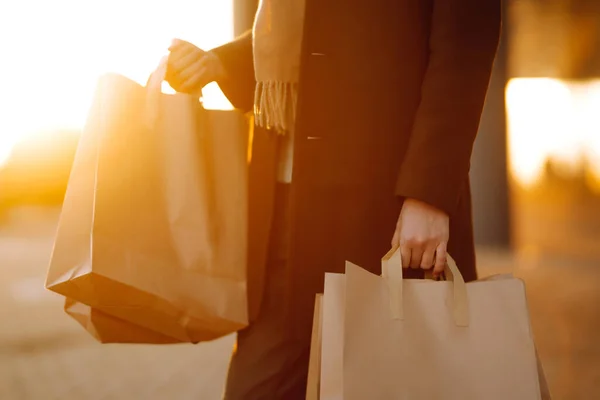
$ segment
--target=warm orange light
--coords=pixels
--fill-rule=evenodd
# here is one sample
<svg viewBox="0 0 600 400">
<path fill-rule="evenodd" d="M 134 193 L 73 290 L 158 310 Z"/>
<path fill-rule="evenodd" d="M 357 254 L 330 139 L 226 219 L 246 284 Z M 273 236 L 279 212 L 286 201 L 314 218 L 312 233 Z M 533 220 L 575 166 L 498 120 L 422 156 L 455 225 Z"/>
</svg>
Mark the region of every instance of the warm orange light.
<svg viewBox="0 0 600 400">
<path fill-rule="evenodd" d="M 15 143 L 29 136 L 61 129 L 79 128 L 83 126 L 98 76 L 107 72 L 119 72 L 143 84 L 166 50 L 172 38 L 177 37 L 190 41 L 207 50 L 233 38 L 233 0 L 162 0 L 158 1 L 136 0 L 55 0 L 49 1 L 21 0 L 3 3 L 0 9 L 0 47 L 7 60 L 0 65 L 0 75 L 3 81 L 0 92 L 0 165 L 5 161 Z M 206 107 L 216 109 L 232 109 L 216 85 L 212 83 L 204 92 Z"/>
<path fill-rule="evenodd" d="M 600 187 L 600 81 L 576 83 L 546 78 L 515 78 L 508 83 L 506 91 L 506 100 L 508 119 L 508 142 L 511 173 L 518 183 L 527 186 L 534 184 L 542 178 L 544 165 L 549 159 L 555 163 L 562 174 L 571 175 L 587 173 L 591 187 Z M 588 170 L 582 171 L 586 161 Z"/>
</svg>

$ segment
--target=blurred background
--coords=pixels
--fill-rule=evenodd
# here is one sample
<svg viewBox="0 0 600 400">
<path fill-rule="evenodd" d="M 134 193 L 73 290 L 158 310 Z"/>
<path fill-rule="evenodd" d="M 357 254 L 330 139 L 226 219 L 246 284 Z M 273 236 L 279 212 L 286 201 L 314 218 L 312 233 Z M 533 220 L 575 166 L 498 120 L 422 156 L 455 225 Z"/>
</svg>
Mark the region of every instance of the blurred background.
<svg viewBox="0 0 600 400">
<path fill-rule="evenodd" d="M 250 26 L 256 7 L 256 0 L 55 0 L 47 1 L 22 0 L 0 3 L 0 46 L 2 50 L 0 104 L 0 400 L 85 399 L 219 399 L 233 338 L 192 347 L 101 346 L 63 313 L 61 297 L 45 291 L 43 286 L 55 229 L 74 154 L 98 76 L 114 70 L 143 84 L 173 37 L 183 38 L 207 49 L 226 42 Z M 596 339 L 600 330 L 600 2 L 596 0 L 505 0 L 504 33 L 474 153 L 471 173 L 480 275 L 510 271 L 526 281 L 536 343 L 555 399 L 600 399 L 600 346 Z M 230 105 L 214 84 L 204 89 L 206 107 L 231 111 Z"/>
</svg>

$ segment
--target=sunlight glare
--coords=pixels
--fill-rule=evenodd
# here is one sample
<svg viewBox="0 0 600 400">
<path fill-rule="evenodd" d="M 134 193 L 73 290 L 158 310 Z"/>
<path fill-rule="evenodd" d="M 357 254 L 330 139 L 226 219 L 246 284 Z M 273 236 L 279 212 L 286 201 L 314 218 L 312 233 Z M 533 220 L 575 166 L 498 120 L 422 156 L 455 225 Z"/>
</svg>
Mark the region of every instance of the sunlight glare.
<svg viewBox="0 0 600 400">
<path fill-rule="evenodd" d="M 587 100 L 583 106 L 580 121 L 580 125 L 581 129 L 584 133 L 585 141 L 585 145 L 583 150 L 588 163 L 588 183 L 596 192 L 600 193 L 600 81 L 596 81 L 591 83 L 586 87 L 587 91 L 586 96 Z"/>
<path fill-rule="evenodd" d="M 542 179 L 546 162 L 551 159 L 558 167 L 558 172 L 568 177 L 572 177 L 582 172 L 585 161 L 594 181 L 600 182 L 600 106 L 600 81 L 575 83 L 546 78 L 516 78 L 509 81 L 506 90 L 506 105 L 507 109 L 509 161 L 511 173 L 520 184 L 528 187 Z"/>
<path fill-rule="evenodd" d="M 64 129 L 80 129 L 84 124 L 98 77 L 107 72 L 117 72 L 143 84 L 166 52 L 172 38 L 183 38 L 206 50 L 233 39 L 233 0 L 130 0 L 126 1 L 108 0 L 56 0 L 43 2 L 36 0 L 20 0 L 0 3 L 0 46 L 11 62 L 3 62 L 0 66 L 0 73 L 4 78 L 0 92 L 0 110 L 10 110 L 0 114 L 0 164 L 9 156 L 11 148 L 18 142 L 32 135 Z M 214 83 L 204 91 L 206 108 L 229 109 L 233 108 Z"/>
</svg>

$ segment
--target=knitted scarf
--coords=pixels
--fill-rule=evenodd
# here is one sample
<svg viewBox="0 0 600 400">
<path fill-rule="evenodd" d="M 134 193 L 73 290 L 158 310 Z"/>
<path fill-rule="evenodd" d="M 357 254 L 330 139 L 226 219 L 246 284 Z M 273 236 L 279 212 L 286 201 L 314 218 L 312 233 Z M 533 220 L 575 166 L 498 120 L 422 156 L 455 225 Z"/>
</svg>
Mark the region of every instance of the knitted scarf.
<svg viewBox="0 0 600 400">
<path fill-rule="evenodd" d="M 282 134 L 292 129 L 295 120 L 298 91 L 302 38 L 304 19 L 305 0 L 260 0 L 253 28 L 253 48 L 256 83 L 254 110 L 256 125 L 266 128 L 273 129 Z"/>
</svg>

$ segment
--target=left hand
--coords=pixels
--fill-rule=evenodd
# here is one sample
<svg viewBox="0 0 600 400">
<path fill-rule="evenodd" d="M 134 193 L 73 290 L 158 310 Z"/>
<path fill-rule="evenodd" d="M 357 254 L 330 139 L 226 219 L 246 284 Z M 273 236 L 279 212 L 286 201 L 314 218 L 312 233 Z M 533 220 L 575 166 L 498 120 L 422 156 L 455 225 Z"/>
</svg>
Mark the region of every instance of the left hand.
<svg viewBox="0 0 600 400">
<path fill-rule="evenodd" d="M 392 247 L 400 247 L 402 257 L 403 267 L 429 269 L 434 268 L 434 276 L 439 276 L 444 270 L 446 264 L 447 250 L 447 245 L 449 238 L 449 216 L 441 210 L 419 200 L 407 198 L 403 204 L 392 241 Z"/>
<path fill-rule="evenodd" d="M 168 59 L 167 81 L 176 91 L 190 94 L 199 92 L 203 87 L 212 82 L 227 78 L 223 64 L 215 53 L 209 51 L 205 51 L 186 41 L 178 39 L 174 39 L 169 49 L 170 53 Z"/>
</svg>

